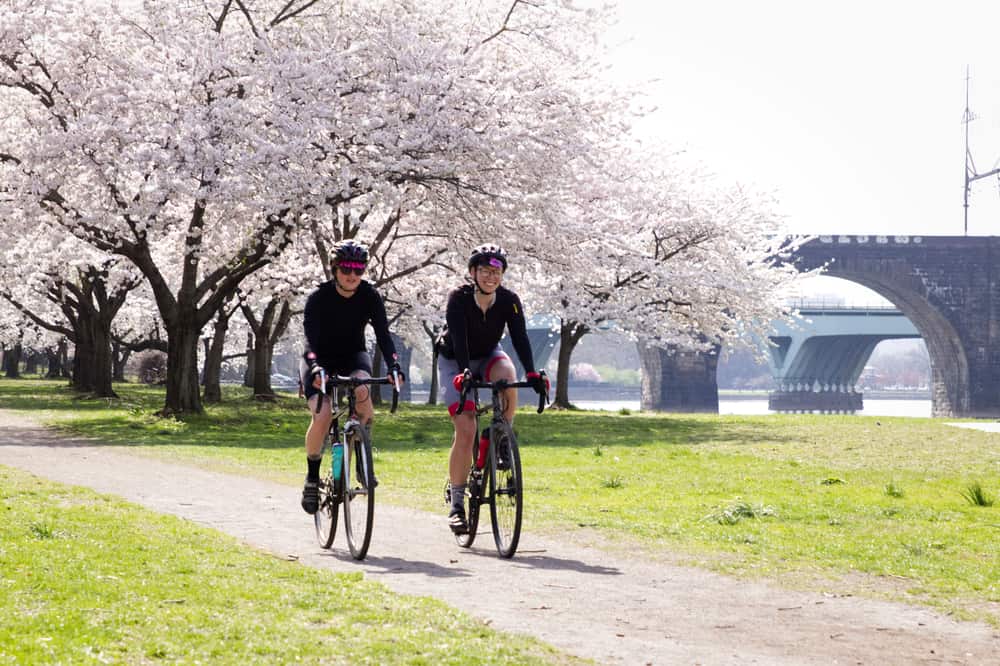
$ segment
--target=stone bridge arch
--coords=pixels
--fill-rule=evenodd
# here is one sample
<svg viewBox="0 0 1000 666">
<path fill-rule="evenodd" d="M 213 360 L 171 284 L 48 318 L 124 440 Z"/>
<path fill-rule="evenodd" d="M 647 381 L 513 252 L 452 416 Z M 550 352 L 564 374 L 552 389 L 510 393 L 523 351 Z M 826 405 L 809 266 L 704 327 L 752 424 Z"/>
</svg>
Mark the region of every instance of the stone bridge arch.
<svg viewBox="0 0 1000 666">
<path fill-rule="evenodd" d="M 1000 255 L 1000 239 L 993 237 L 826 236 L 812 240 L 797 250 L 794 257 L 797 265 L 804 269 L 826 266 L 826 275 L 855 282 L 875 291 L 893 303 L 915 326 L 926 343 L 931 365 L 932 415 L 937 416 L 1000 416 L 1000 322 L 997 317 L 1000 287 L 993 284 L 994 265 Z"/>
</svg>

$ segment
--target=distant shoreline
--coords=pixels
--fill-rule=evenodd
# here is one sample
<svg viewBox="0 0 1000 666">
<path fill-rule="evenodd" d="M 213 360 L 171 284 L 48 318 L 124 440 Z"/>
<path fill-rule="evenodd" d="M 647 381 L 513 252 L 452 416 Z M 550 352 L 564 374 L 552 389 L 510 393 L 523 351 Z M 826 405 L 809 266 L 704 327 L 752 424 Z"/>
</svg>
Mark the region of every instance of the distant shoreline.
<svg viewBox="0 0 1000 666">
<path fill-rule="evenodd" d="M 641 386 L 616 385 L 599 383 L 571 383 L 569 390 L 570 400 L 606 400 L 641 399 Z M 862 392 L 864 400 L 931 400 L 930 391 L 910 391 L 868 390 Z M 718 393 L 720 400 L 767 400 L 770 391 L 766 389 L 740 390 L 736 389 L 719 389 Z M 425 385 L 413 385 L 412 390 L 416 396 L 426 397 L 429 387 Z"/>
</svg>

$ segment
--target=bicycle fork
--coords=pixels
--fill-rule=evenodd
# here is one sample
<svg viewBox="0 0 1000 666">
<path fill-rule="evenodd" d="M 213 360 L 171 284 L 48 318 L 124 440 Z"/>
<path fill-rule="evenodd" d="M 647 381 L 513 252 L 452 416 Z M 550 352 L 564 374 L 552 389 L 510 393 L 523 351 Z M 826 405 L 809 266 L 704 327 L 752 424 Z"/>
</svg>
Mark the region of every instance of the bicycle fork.
<svg viewBox="0 0 1000 666">
<path fill-rule="evenodd" d="M 344 454 L 348 461 L 345 465 L 345 482 L 349 484 L 352 473 L 352 467 L 358 478 L 365 481 L 353 492 L 357 494 L 367 494 L 369 488 L 373 487 L 373 476 L 372 471 L 369 467 L 369 460 L 364 451 L 364 437 L 362 429 L 364 427 L 359 421 L 352 419 L 345 425 L 344 432 L 345 447 L 348 451 Z M 350 484 L 344 487 L 350 488 Z"/>
</svg>

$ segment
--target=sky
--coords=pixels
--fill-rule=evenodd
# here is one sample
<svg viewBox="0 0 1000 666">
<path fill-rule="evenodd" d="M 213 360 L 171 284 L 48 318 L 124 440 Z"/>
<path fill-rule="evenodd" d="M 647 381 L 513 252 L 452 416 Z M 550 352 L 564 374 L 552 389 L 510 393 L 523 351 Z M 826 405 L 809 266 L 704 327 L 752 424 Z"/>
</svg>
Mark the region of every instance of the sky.
<svg viewBox="0 0 1000 666">
<path fill-rule="evenodd" d="M 639 84 L 657 109 L 636 124 L 636 133 L 663 138 L 729 181 L 737 181 L 774 193 L 790 232 L 804 234 L 965 235 L 964 212 L 966 67 L 971 73 L 969 106 L 977 117 L 969 126 L 969 142 L 977 174 L 1000 167 L 1000 61 L 996 49 L 1000 2 L 897 3 L 877 0 L 830 3 L 777 0 L 693 2 L 618 0 L 618 24 L 607 37 L 612 46 L 610 76 L 619 83 Z M 994 176 L 971 183 L 968 235 L 1000 235 L 1000 181 Z"/>
</svg>

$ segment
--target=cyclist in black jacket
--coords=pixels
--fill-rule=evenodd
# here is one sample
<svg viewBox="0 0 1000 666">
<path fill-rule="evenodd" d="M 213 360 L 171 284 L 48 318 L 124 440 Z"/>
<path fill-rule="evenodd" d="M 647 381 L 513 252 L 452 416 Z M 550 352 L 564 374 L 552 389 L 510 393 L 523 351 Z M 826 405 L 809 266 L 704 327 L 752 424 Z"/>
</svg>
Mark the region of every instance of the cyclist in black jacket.
<svg viewBox="0 0 1000 666">
<path fill-rule="evenodd" d="M 382 298 L 370 283 L 361 279 L 368 261 L 368 252 L 365 246 L 352 240 L 344 240 L 334 246 L 334 279 L 324 283 L 308 297 L 304 311 L 304 326 L 307 348 L 300 367 L 301 383 L 313 418 L 306 433 L 307 474 L 302 497 L 302 508 L 311 515 L 318 510 L 318 491 L 323 441 L 329 430 L 332 414 L 330 401 L 324 400 L 320 412 L 316 414 L 316 403 L 323 390 L 319 371 L 325 370 L 328 375 L 371 377 L 372 362 L 365 343 L 365 326 L 371 324 L 389 371 L 395 371 L 403 378 L 389 331 L 386 312 Z M 366 427 L 370 427 L 373 415 L 368 387 L 362 386 L 355 389 L 357 416 Z"/>
<path fill-rule="evenodd" d="M 548 380 L 535 369 L 522 304 L 516 293 L 500 285 L 507 266 L 507 252 L 499 245 L 487 244 L 474 248 L 468 262 L 471 283 L 455 289 L 449 294 L 446 313 L 447 330 L 439 346 L 439 375 L 445 383 L 445 403 L 452 418 L 455 430 L 449 461 L 452 505 L 449 515 L 449 525 L 456 534 L 466 533 L 468 528 L 462 499 L 476 435 L 473 403 L 467 400 L 462 414 L 457 414 L 465 369 L 486 381 L 517 380 L 514 364 L 499 344 L 506 326 L 517 355 L 536 391 L 548 392 Z M 508 389 L 504 395 L 504 415 L 512 423 L 517 403 L 517 389 Z M 480 437 L 489 439 L 485 430 Z"/>
</svg>

